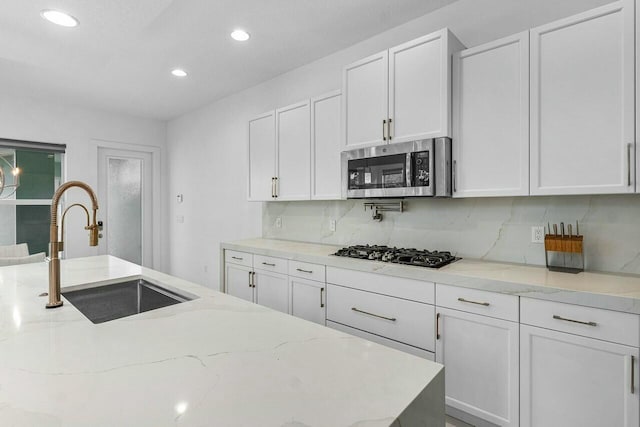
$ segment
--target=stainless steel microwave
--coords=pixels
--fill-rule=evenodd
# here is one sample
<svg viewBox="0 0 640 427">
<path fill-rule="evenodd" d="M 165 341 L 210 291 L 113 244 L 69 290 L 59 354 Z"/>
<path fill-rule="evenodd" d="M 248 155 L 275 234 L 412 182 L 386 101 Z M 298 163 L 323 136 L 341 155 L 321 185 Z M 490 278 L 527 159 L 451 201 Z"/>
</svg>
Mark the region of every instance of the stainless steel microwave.
<svg viewBox="0 0 640 427">
<path fill-rule="evenodd" d="M 365 148 L 342 152 L 343 190 L 348 198 L 372 198 L 426 196 L 445 197 L 451 197 L 451 138 L 437 138 Z"/>
</svg>

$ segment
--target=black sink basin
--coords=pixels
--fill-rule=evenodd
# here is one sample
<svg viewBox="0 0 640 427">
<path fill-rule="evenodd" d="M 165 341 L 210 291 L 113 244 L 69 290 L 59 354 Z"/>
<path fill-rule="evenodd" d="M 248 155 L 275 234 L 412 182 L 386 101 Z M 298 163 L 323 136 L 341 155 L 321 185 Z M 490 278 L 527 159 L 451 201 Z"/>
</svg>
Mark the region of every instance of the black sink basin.
<svg viewBox="0 0 640 427">
<path fill-rule="evenodd" d="M 63 292 L 62 295 L 91 321 L 97 324 L 172 305 L 178 304 L 192 299 L 161 287 L 142 279 L 138 279 L 114 284 Z"/>
</svg>

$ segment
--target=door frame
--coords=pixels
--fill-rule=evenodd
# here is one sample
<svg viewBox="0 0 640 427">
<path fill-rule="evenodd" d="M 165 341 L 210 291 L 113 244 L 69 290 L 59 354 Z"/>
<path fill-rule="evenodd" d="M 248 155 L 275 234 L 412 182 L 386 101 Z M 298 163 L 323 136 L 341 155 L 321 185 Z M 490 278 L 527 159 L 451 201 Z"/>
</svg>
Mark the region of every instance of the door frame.
<svg viewBox="0 0 640 427">
<path fill-rule="evenodd" d="M 99 188 L 98 182 L 99 148 L 105 149 L 138 152 L 148 153 L 151 157 L 152 167 L 152 208 L 153 212 L 151 216 L 152 220 L 151 243 L 151 260 L 150 265 L 144 267 L 154 268 L 159 265 L 163 259 L 162 249 L 165 245 L 163 243 L 163 237 L 167 237 L 161 231 L 166 219 L 166 214 L 162 208 L 162 195 L 160 188 L 166 186 L 165 178 L 161 172 L 164 166 L 162 155 L 162 150 L 161 146 L 135 144 L 113 141 L 97 139 L 90 140 L 90 151 L 91 155 L 95 160 L 94 180 L 95 188 Z"/>
</svg>

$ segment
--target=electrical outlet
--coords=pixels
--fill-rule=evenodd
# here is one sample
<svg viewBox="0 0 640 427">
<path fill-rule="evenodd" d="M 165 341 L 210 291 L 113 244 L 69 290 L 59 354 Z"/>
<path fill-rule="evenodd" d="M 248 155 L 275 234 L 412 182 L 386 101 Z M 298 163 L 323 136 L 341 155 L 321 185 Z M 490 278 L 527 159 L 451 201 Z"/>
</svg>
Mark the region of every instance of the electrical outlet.
<svg viewBox="0 0 640 427">
<path fill-rule="evenodd" d="M 542 226 L 533 226 L 531 229 L 531 242 L 534 243 L 544 243 L 544 227 Z"/>
<path fill-rule="evenodd" d="M 177 216 L 176 217 L 176 222 L 180 224 L 184 223 L 184 217 L 185 216 L 179 215 Z"/>
<path fill-rule="evenodd" d="M 281 217 L 277 217 L 275 221 L 275 227 L 278 228 L 282 228 L 282 221 Z"/>
<path fill-rule="evenodd" d="M 336 220 L 331 218 L 329 226 L 330 227 L 330 231 L 335 232 L 336 230 Z"/>
</svg>

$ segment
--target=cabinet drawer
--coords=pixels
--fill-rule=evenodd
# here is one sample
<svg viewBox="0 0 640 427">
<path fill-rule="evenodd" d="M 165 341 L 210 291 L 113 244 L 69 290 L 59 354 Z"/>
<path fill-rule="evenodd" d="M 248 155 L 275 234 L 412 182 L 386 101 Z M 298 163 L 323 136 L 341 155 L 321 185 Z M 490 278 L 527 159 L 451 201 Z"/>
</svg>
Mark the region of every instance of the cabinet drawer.
<svg viewBox="0 0 640 427">
<path fill-rule="evenodd" d="M 518 296 L 502 294 L 480 290 L 464 288 L 450 285 L 436 284 L 436 305 L 439 306 L 493 317 L 517 322 L 519 317 Z"/>
<path fill-rule="evenodd" d="M 392 297 L 357 290 L 340 286 L 327 285 L 327 319 L 348 326 L 433 352 L 435 347 L 434 336 L 434 306 Z"/>
<path fill-rule="evenodd" d="M 521 298 L 521 323 L 569 333 L 637 347 L 640 346 L 640 316 L 632 314 L 555 302 L 528 298 Z"/>
<path fill-rule="evenodd" d="M 248 267 L 253 267 L 253 254 L 242 252 L 230 250 L 225 250 L 225 262 L 241 265 Z"/>
<path fill-rule="evenodd" d="M 395 341 L 372 334 L 337 323 L 329 321 L 326 322 L 328 327 L 345 333 L 362 338 L 375 343 L 399 350 L 435 362 L 435 357 L 434 353 L 427 351 Z"/>
<path fill-rule="evenodd" d="M 253 261 L 253 265 L 254 269 L 257 269 L 285 274 L 287 274 L 287 268 L 288 260 L 280 258 L 264 256 L 260 255 L 254 255 Z"/>
<path fill-rule="evenodd" d="M 321 282 L 325 282 L 325 266 L 317 264 L 303 262 L 297 261 L 289 261 L 289 275 L 296 277 L 304 278 Z"/>
<path fill-rule="evenodd" d="M 431 282 L 422 281 L 396 277 L 379 274 L 350 270 L 332 267 L 327 267 L 327 283 L 329 283 L 381 294 L 430 304 L 434 304 L 435 290 L 434 292 L 435 285 Z"/>
</svg>

